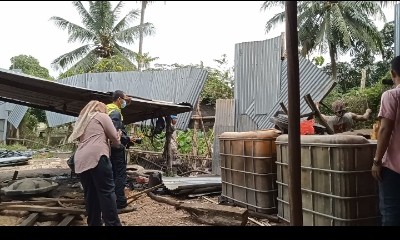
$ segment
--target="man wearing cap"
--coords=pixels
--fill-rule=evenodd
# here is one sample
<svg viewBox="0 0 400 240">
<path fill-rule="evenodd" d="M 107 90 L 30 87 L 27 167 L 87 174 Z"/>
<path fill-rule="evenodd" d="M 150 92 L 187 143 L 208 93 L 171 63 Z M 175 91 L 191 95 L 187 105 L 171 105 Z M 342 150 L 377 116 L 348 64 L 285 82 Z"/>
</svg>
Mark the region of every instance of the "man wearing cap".
<svg viewBox="0 0 400 240">
<path fill-rule="evenodd" d="M 336 114 L 333 116 L 323 116 L 327 122 L 327 123 L 334 132 L 335 133 L 340 133 L 344 132 L 351 131 L 354 123 L 353 121 L 364 121 L 368 120 L 372 111 L 368 108 L 364 114 L 365 115 L 359 115 L 351 112 L 347 112 L 345 104 L 342 100 L 336 100 L 332 105 L 332 111 Z M 319 108 L 319 104 L 317 103 L 316 105 L 318 109 Z"/>
<path fill-rule="evenodd" d="M 125 194 L 126 179 L 127 175 L 126 171 L 127 163 L 125 148 L 129 148 L 134 143 L 135 139 L 128 136 L 127 132 L 123 123 L 123 117 L 121 111 L 121 109 L 125 108 L 131 102 L 131 98 L 127 96 L 122 90 L 117 90 L 113 93 L 112 98 L 113 102 L 107 105 L 108 113 L 114 125 L 117 130 L 121 135 L 120 139 L 121 143 L 124 147 L 122 148 L 111 148 L 111 153 L 110 158 L 112 165 L 113 174 L 115 185 L 115 192 L 117 199 L 116 198 L 118 212 L 121 213 L 122 209 L 127 209 L 128 206 L 127 201 Z"/>
</svg>

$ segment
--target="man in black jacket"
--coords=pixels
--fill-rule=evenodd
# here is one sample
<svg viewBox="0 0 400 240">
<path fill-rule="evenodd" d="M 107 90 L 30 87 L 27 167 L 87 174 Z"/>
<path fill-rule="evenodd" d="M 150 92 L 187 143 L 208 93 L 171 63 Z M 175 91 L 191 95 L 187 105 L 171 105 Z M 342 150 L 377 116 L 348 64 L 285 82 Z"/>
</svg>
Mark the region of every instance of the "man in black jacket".
<svg viewBox="0 0 400 240">
<path fill-rule="evenodd" d="M 127 201 L 125 194 L 126 181 L 127 173 L 126 174 L 127 161 L 125 151 L 129 146 L 133 145 L 134 139 L 128 136 L 127 132 L 123 123 L 123 117 L 121 111 L 128 103 L 129 105 L 131 100 L 122 90 L 116 90 L 113 94 L 112 98 L 113 102 L 107 105 L 109 115 L 114 125 L 121 135 L 121 144 L 125 146 L 122 148 L 111 148 L 111 153 L 110 158 L 112 165 L 113 173 L 115 184 L 115 191 L 117 199 L 116 201 L 119 212 L 128 206 Z"/>
</svg>

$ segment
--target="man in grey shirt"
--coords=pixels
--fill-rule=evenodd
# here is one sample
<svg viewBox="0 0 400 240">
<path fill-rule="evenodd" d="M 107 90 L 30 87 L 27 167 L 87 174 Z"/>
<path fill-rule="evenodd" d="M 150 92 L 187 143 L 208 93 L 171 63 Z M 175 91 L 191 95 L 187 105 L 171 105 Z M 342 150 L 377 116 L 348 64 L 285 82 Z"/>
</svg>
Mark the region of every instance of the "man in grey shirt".
<svg viewBox="0 0 400 240">
<path fill-rule="evenodd" d="M 357 121 L 365 121 L 369 119 L 372 111 L 368 108 L 364 114 L 363 115 L 359 115 L 351 112 L 347 112 L 347 110 L 345 104 L 342 100 L 336 100 L 332 105 L 332 111 L 336 114 L 332 116 L 328 116 L 322 115 L 325 119 L 330 127 L 334 132 L 335 133 L 340 133 L 350 131 L 352 131 L 353 123 L 354 125 L 354 120 Z M 317 107 L 319 108 L 319 104 L 317 103 Z"/>
</svg>

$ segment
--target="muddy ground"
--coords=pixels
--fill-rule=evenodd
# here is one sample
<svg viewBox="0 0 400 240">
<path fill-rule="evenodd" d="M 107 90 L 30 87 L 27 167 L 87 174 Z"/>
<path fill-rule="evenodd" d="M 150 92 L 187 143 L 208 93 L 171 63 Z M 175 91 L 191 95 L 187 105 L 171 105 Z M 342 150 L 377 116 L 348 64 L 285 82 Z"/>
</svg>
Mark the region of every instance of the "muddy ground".
<svg viewBox="0 0 400 240">
<path fill-rule="evenodd" d="M 0 182 L 2 183 L 12 178 L 14 171 L 18 171 L 18 178 L 35 177 L 50 177 L 59 183 L 58 188 L 52 191 L 48 196 L 53 197 L 83 198 L 83 193 L 81 189 L 76 183 L 79 182 L 78 178 L 70 176 L 70 171 L 66 163 L 66 159 L 54 158 L 37 158 L 30 160 L 27 165 L 4 167 L 0 167 Z M 158 202 L 153 200 L 145 194 L 132 203 L 138 210 L 129 213 L 119 214 L 121 221 L 124 226 L 207 226 L 197 222 L 185 210 L 176 210 L 173 206 Z M 4 210 L 0 212 L 0 226 L 15 226 L 19 224 L 28 216 L 29 212 Z M 57 225 L 58 221 L 53 221 L 46 219 L 40 222 L 40 218 L 34 226 L 46 226 Z M 71 225 L 78 226 L 86 226 L 86 219 L 82 215 L 82 219 L 75 220 Z M 182 201 L 189 203 L 198 202 L 207 202 L 201 198 L 196 199 L 178 199 Z M 217 196 L 209 197 L 217 202 Z M 249 222 L 248 225 L 251 226 L 255 224 Z M 263 219 L 264 223 L 269 221 Z M 132 190 L 131 194 L 135 193 Z M 4 196 L 1 197 L 6 200 Z"/>
</svg>

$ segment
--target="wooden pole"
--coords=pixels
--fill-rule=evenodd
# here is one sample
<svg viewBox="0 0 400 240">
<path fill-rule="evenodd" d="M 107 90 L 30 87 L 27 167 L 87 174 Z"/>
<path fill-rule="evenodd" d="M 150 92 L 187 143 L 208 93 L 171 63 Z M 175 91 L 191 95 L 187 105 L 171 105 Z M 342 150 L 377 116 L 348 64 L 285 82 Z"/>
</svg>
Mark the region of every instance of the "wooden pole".
<svg viewBox="0 0 400 240">
<path fill-rule="evenodd" d="M 170 116 L 166 116 L 165 118 L 166 124 L 166 140 L 164 148 L 165 155 L 166 159 L 167 167 L 167 174 L 168 176 L 172 176 L 173 175 L 172 168 L 172 160 L 173 158 L 171 152 L 171 139 L 173 131 L 172 129 L 171 122 L 171 118 Z"/>
<path fill-rule="evenodd" d="M 297 16 L 297 1 L 285 1 L 286 27 L 286 39 L 288 79 L 288 98 L 289 120 L 289 139 L 288 143 L 289 151 L 289 163 L 288 167 L 289 173 L 289 195 L 290 217 L 290 226 L 302 226 L 303 224 L 302 204 L 301 183 L 301 176 L 300 131 L 300 99 L 299 70 L 298 47 Z"/>
</svg>

